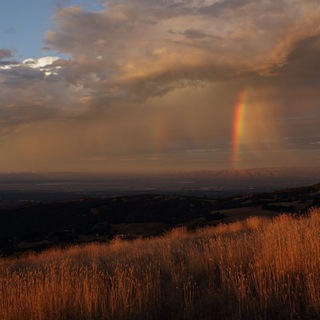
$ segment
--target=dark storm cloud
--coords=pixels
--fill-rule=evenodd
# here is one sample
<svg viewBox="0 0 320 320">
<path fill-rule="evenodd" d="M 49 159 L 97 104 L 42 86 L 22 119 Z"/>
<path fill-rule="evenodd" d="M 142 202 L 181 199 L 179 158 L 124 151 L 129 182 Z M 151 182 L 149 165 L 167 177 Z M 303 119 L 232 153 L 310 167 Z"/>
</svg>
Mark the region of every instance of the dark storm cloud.
<svg viewBox="0 0 320 320">
<path fill-rule="evenodd" d="M 304 83 L 308 85 L 313 84 L 311 83 L 305 83 L 304 80 L 310 79 L 319 78 L 320 70 L 320 61 L 319 57 L 320 53 L 320 34 L 312 37 L 304 39 L 298 42 L 292 52 L 288 55 L 287 62 L 279 71 L 279 73 L 282 77 L 286 77 L 287 79 Z M 313 83 L 314 85 L 319 85 L 319 81 L 318 83 Z"/>
<path fill-rule="evenodd" d="M 246 79 L 248 85 L 254 86 L 258 88 L 266 87 L 271 88 L 274 95 L 274 99 L 283 99 L 289 108 L 290 105 L 308 104 L 312 103 L 317 104 L 317 102 L 320 97 L 319 89 L 320 81 L 320 61 L 318 58 L 320 54 L 320 35 L 312 36 L 297 42 L 292 50 L 287 56 L 286 63 L 281 66 L 277 66 L 273 68 L 270 76 L 266 77 L 260 77 L 256 75 Z"/>
</svg>

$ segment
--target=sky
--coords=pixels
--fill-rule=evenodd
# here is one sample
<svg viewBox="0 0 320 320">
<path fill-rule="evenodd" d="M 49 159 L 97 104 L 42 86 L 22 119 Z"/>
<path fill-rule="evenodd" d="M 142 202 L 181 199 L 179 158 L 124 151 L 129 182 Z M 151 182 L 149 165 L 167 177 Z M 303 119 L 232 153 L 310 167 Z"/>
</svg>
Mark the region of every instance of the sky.
<svg viewBox="0 0 320 320">
<path fill-rule="evenodd" d="M 155 172 L 308 166 L 320 166 L 320 8 L 318 0 L 100 0 L 93 1 L 59 0 L 12 0 L 3 2 L 0 11 L 0 172 L 51 172 L 60 171 L 93 172 Z"/>
</svg>

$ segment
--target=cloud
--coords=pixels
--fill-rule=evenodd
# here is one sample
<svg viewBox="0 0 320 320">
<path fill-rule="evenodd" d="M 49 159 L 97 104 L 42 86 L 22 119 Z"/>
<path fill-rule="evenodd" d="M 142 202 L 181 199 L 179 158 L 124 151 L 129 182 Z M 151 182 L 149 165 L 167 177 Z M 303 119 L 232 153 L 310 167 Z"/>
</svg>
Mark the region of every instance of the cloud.
<svg viewBox="0 0 320 320">
<path fill-rule="evenodd" d="M 81 83 L 75 84 L 67 83 L 59 73 L 64 65 L 68 65 L 68 62 L 56 57 L 45 57 L 38 59 L 27 59 L 22 62 L 18 62 L 12 61 L 0 64 L 0 81 L 1 85 L 0 90 L 1 115 L 2 125 L 11 126 L 22 122 L 37 121 L 43 119 L 62 116 L 72 116 L 81 114 L 84 109 L 80 101 L 83 96 L 87 94 Z"/>
<path fill-rule="evenodd" d="M 99 159 L 101 169 L 110 160 L 116 168 L 118 159 L 135 159 L 142 168 L 148 159 L 167 159 L 177 168 L 185 158 L 196 162 L 190 155 L 199 154 L 199 162 L 226 164 L 230 157 L 234 108 L 239 92 L 245 89 L 248 93 L 248 111 L 243 146 L 245 161 L 264 161 L 289 163 L 293 150 L 306 145 L 313 146 L 313 153 L 318 151 L 314 136 L 318 132 L 320 68 L 320 14 L 317 1 L 287 0 L 272 1 L 234 0 L 117 0 L 104 2 L 104 8 L 92 12 L 80 6 L 65 6 L 68 1 L 59 1 L 53 20 L 53 28 L 46 33 L 44 49 L 57 51 L 57 56 L 10 62 L 11 52 L 0 50 L 0 97 L 1 123 L 2 149 L 6 155 L 4 162 L 13 164 L 15 159 L 24 159 L 24 163 L 14 165 L 26 168 L 46 163 L 58 169 L 67 169 L 67 164 L 78 162 L 79 168 L 85 168 L 85 159 Z M 280 137 L 293 137 L 289 144 Z M 267 155 L 261 150 L 278 150 Z M 29 151 L 24 145 L 32 145 Z M 130 162 L 123 160 L 124 167 Z M 58 58 L 60 54 L 68 58 Z"/>
<path fill-rule="evenodd" d="M 22 62 L 4 60 L 0 62 L 1 102 L 3 106 L 24 104 L 31 106 L 35 100 L 39 106 L 43 100 L 43 109 L 51 108 L 52 113 L 68 116 L 105 107 L 115 100 L 128 100 L 144 101 L 151 97 L 162 96 L 173 90 L 180 88 L 202 86 L 211 83 L 223 83 L 241 80 L 247 86 L 270 86 L 271 81 L 281 83 L 285 77 L 290 84 L 298 77 L 310 78 L 312 73 L 317 79 L 315 71 L 320 64 L 316 58 L 317 45 L 308 43 L 320 35 L 319 21 L 320 17 L 316 1 L 293 1 L 289 6 L 285 0 L 274 2 L 266 1 L 238 0 L 234 1 L 198 0 L 181 1 L 177 0 L 133 0 L 131 1 L 104 1 L 104 9 L 97 11 L 89 11 L 79 6 L 58 6 L 53 19 L 55 27 L 46 33 L 45 47 L 49 48 L 70 56 L 69 60 L 52 57 L 45 57 L 38 59 L 28 59 Z M 10 50 L 1 49 L 0 58 L 6 59 L 11 56 Z M 294 55 L 304 57 L 310 56 L 313 66 L 309 68 L 309 58 L 301 58 L 298 65 Z M 313 86 L 317 87 L 317 81 L 313 81 Z"/>
<path fill-rule="evenodd" d="M 72 116 L 79 111 L 99 109 L 116 100 L 136 100 L 143 101 L 151 97 L 164 95 L 170 91 L 179 88 L 244 79 L 248 82 L 254 77 L 265 83 L 278 74 L 294 72 L 292 53 L 298 48 L 320 34 L 320 14 L 317 9 L 317 2 L 297 0 L 288 3 L 284 0 L 275 2 L 244 0 L 190 0 L 186 1 L 174 0 L 134 0 L 130 1 L 105 1 L 103 10 L 89 11 L 80 6 L 58 6 L 53 19 L 55 27 L 46 33 L 45 48 L 70 56 L 69 61 L 55 57 L 45 57 L 38 59 L 28 59 L 22 62 L 8 61 L 0 61 L 0 80 L 3 87 L 1 101 L 2 105 L 13 104 L 28 98 L 25 103 L 30 107 L 33 99 L 40 101 L 38 95 L 47 96 L 51 99 L 43 99 L 43 108 L 54 106 L 49 114 L 54 113 L 69 115 L 70 109 Z M 312 72 L 310 63 L 305 59 L 297 68 L 307 76 Z M 2 49 L 0 53 L 0 59 L 6 59 L 12 56 L 10 50 Z M 22 91 L 21 87 L 34 89 L 34 98 Z M 301 54 L 311 54 L 315 49 L 308 46 Z M 318 59 L 312 59 L 315 64 Z"/>
<path fill-rule="evenodd" d="M 29 80 L 31 82 L 36 78 L 40 79 L 46 76 L 55 75 L 58 73 L 56 72 L 60 67 L 55 63 L 61 58 L 55 57 L 44 57 L 39 59 L 26 59 L 20 63 L 16 61 L 4 61 L 0 62 L 0 75 L 2 79 L 3 84 L 10 82 L 10 78 L 16 77 L 17 81 Z"/>
<path fill-rule="evenodd" d="M 272 74 L 275 68 L 285 65 L 289 55 L 299 41 L 320 34 L 320 14 L 317 14 L 317 2 L 294 1 L 289 5 L 283 0 L 277 2 L 244 0 L 230 1 L 152 1 L 135 0 L 128 2 L 106 1 L 104 10 L 97 12 L 88 12 L 78 6 L 58 9 L 55 16 L 56 28 L 45 35 L 47 45 L 73 57 L 75 63 L 72 72 L 72 79 L 85 77 L 88 73 L 95 74 L 106 91 L 110 88 L 126 94 L 140 94 L 145 96 L 162 94 L 173 88 L 203 81 L 222 81 L 255 73 L 262 75 Z"/>
<path fill-rule="evenodd" d="M 12 51 L 8 49 L 0 49 L 0 60 L 5 59 L 7 59 L 12 57 Z"/>
</svg>

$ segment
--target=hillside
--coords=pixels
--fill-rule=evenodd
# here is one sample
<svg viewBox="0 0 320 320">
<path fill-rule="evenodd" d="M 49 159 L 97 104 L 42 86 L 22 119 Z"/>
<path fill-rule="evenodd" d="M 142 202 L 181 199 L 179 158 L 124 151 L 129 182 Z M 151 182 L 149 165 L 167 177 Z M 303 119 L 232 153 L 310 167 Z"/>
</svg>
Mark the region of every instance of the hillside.
<svg viewBox="0 0 320 320">
<path fill-rule="evenodd" d="M 166 231 L 179 226 L 185 226 L 191 229 L 207 226 L 215 226 L 222 222 L 228 223 L 254 216 L 261 216 L 272 217 L 282 213 L 304 213 L 310 208 L 320 204 L 320 183 L 307 187 L 282 190 L 276 192 L 215 199 L 200 198 L 175 195 L 152 195 L 124 196 L 106 199 L 86 199 L 30 205 L 11 208 L 4 208 L 0 210 L 0 250 L 9 254 L 16 251 L 35 250 L 41 250 L 54 245 L 61 244 L 97 241 L 103 242 L 108 241 L 116 236 L 132 239 L 139 237 L 148 237 L 162 234 Z"/>
<path fill-rule="evenodd" d="M 70 247 L 64 250 L 52 249 L 40 254 L 30 254 L 15 258 L 0 258 L 0 319 L 5 320 L 46 320 L 93 319 L 124 320 L 197 319 L 202 320 L 219 319 L 320 319 L 320 300 L 319 296 L 320 278 L 320 246 L 320 209 L 313 209 L 309 214 L 302 216 L 282 215 L 271 219 L 254 217 L 239 222 L 189 231 L 184 228 L 175 229 L 161 237 L 125 241 L 117 238 L 106 244 L 90 244 Z"/>
</svg>

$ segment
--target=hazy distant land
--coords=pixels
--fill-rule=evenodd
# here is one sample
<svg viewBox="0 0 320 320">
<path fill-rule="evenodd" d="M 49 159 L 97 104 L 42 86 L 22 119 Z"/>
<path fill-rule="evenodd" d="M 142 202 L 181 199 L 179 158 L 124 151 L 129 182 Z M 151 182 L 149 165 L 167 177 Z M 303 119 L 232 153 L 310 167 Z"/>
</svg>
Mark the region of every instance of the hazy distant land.
<svg viewBox="0 0 320 320">
<path fill-rule="evenodd" d="M 212 198 L 259 192 L 269 192 L 283 188 L 303 186 L 318 183 L 320 179 L 320 167 L 300 167 L 296 168 L 270 168 L 239 170 L 199 171 L 185 172 L 161 172 L 153 174 L 145 173 L 109 174 L 105 173 L 97 174 L 65 172 L 57 173 L 0 173 L 0 201 L 22 200 L 46 201 L 64 199 L 76 199 L 82 196 L 87 197 L 105 197 L 141 194 L 176 194 L 211 197 Z"/>
</svg>

